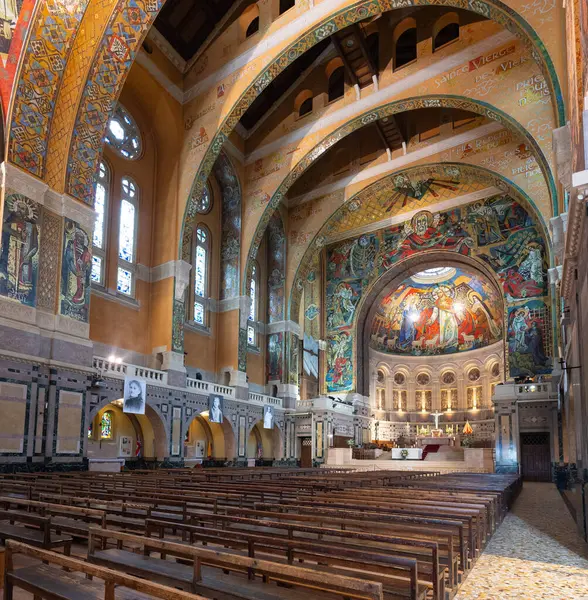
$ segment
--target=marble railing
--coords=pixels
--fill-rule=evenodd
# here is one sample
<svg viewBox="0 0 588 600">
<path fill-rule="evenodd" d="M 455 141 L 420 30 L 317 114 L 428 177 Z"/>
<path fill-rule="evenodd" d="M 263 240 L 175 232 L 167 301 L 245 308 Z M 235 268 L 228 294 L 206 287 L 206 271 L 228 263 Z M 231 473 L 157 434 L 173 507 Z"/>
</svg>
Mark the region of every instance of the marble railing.
<svg viewBox="0 0 588 600">
<path fill-rule="evenodd" d="M 235 391 L 232 387 L 195 379 L 187 377 L 186 384 L 188 388 L 203 394 L 218 394 L 228 398 L 235 399 Z"/>
<path fill-rule="evenodd" d="M 278 408 L 282 408 L 283 404 L 283 400 L 280 398 L 270 396 L 258 393 L 253 392 L 249 392 L 248 398 L 250 402 L 262 405 L 272 405 Z"/>
<path fill-rule="evenodd" d="M 352 405 L 328 398 L 329 397 L 319 397 L 314 399 L 297 401 L 297 409 L 302 410 L 308 410 L 312 409 L 319 410 L 330 410 L 351 416 L 354 412 L 354 408 Z"/>
<path fill-rule="evenodd" d="M 94 368 L 98 370 L 100 374 L 123 379 L 127 376 L 140 378 L 152 383 L 167 385 L 168 374 L 164 371 L 139 366 L 116 360 L 114 361 L 99 357 L 94 357 L 93 364 Z"/>
</svg>

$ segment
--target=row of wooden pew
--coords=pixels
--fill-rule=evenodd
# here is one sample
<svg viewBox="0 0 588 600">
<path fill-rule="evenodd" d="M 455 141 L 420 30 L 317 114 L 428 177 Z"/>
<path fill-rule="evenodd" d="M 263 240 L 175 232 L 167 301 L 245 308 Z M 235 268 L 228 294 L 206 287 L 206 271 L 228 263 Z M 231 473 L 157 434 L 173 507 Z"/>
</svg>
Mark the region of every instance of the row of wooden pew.
<svg viewBox="0 0 588 600">
<path fill-rule="evenodd" d="M 356 473 L 321 470 L 304 471 L 268 469 L 267 477 L 248 478 L 249 471 L 264 473 L 265 469 L 227 469 L 224 478 L 204 479 L 201 471 L 135 472 L 131 474 L 46 474 L 0 477 L 0 539 L 7 540 L 7 552 L 25 552 L 49 563 L 15 569 L 12 556 L 7 562 L 5 598 L 10 599 L 14 585 L 29 590 L 36 577 L 25 570 L 41 569 L 44 588 L 34 595 L 38 598 L 51 597 L 50 588 L 59 585 L 65 590 L 80 573 L 94 595 L 66 595 L 62 598 L 110 597 L 110 589 L 132 589 L 135 597 L 287 600 L 306 598 L 379 598 L 387 600 L 448 600 L 456 593 L 518 493 L 522 482 L 515 476 L 474 474 L 408 474 L 400 472 Z M 158 584 L 157 588 L 136 587 L 135 579 Z M 127 586 L 115 577 L 122 572 L 131 578 Z M 70 557 L 72 545 L 86 561 Z M 95 576 L 107 583 L 99 584 L 86 578 Z M 89 565 L 103 569 L 100 573 L 88 571 Z M 47 558 L 60 548 L 63 554 Z M 159 595 L 163 590 L 170 590 L 170 596 Z M 181 590 L 189 596 L 172 595 Z"/>
</svg>

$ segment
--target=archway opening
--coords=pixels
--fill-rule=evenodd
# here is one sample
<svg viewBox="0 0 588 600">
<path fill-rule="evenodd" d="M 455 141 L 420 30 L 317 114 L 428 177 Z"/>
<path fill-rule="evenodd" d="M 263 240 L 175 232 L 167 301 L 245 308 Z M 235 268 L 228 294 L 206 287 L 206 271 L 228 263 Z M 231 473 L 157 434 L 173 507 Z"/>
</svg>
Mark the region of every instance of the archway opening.
<svg viewBox="0 0 588 600">
<path fill-rule="evenodd" d="M 253 426 L 248 437 L 247 444 L 247 456 L 264 462 L 277 460 L 283 458 L 283 448 L 281 432 L 278 426 L 274 424 L 272 428 L 265 428 L 263 418 Z"/>
<path fill-rule="evenodd" d="M 187 428 L 184 443 L 184 455 L 187 460 L 193 460 L 197 462 L 205 460 L 230 460 L 234 458 L 236 445 L 234 432 L 229 421 L 223 417 L 221 422 L 214 422 L 210 420 L 208 411 L 204 411 L 192 419 Z"/>
</svg>

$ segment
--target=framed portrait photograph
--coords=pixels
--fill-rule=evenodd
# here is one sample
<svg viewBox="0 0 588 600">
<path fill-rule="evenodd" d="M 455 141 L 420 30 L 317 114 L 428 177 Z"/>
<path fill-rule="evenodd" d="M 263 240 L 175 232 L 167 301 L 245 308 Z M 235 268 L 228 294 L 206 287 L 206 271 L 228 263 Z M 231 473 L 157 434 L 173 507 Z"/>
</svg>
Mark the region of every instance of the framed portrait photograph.
<svg viewBox="0 0 588 600">
<path fill-rule="evenodd" d="M 130 377 L 126 376 L 124 384 L 123 409 L 123 413 L 140 414 L 145 414 L 146 396 L 146 381 L 135 377 Z"/>
<path fill-rule="evenodd" d="M 274 425 L 274 407 L 270 405 L 264 405 L 263 412 L 263 417 L 264 429 L 273 429 Z"/>
<path fill-rule="evenodd" d="M 223 396 L 216 394 L 210 394 L 209 397 L 209 420 L 210 422 L 222 424 L 223 420 Z"/>
</svg>

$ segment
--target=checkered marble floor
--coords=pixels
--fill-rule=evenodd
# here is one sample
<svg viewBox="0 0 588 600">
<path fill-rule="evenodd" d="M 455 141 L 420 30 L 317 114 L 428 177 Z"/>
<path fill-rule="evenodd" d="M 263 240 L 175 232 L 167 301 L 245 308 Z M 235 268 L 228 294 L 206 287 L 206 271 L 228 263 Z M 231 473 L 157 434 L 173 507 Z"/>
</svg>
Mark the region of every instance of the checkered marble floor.
<svg viewBox="0 0 588 600">
<path fill-rule="evenodd" d="M 576 526 L 554 484 L 540 483 L 525 483 L 521 494 L 482 554 L 454 600 L 588 600 L 588 547 L 577 533 Z"/>
</svg>

